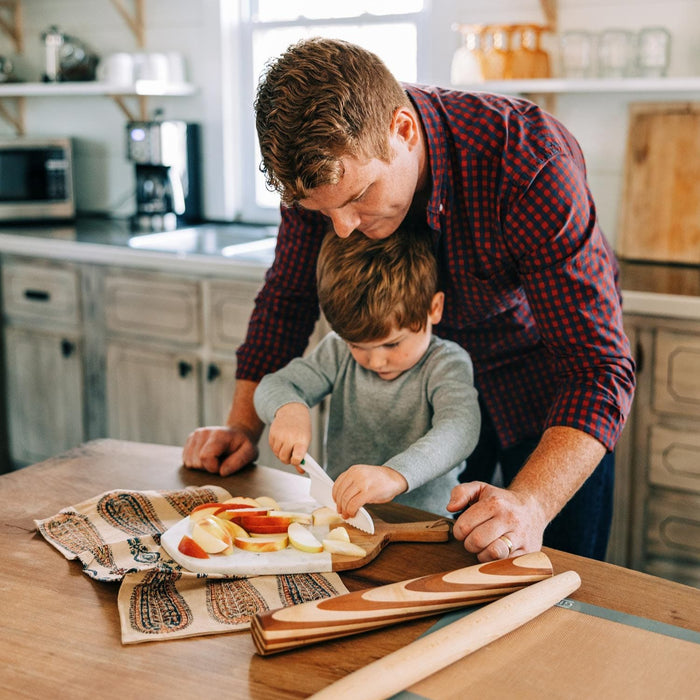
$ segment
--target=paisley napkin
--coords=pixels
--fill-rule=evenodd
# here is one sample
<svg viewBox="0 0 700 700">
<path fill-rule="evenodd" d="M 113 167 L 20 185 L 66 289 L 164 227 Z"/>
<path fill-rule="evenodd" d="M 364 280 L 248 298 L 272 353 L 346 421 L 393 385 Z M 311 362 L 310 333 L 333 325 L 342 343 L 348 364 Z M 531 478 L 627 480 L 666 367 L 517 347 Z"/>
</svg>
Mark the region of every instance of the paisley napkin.
<svg viewBox="0 0 700 700">
<path fill-rule="evenodd" d="M 240 578 L 192 573 L 181 567 L 160 547 L 160 535 L 189 514 L 194 507 L 205 502 L 222 501 L 231 496 L 225 489 L 215 486 L 203 486 L 174 491 L 140 491 L 116 490 L 103 493 L 77 505 L 65 508 L 53 517 L 35 521 L 38 530 L 45 539 L 69 560 L 79 560 L 86 575 L 98 581 L 119 582 L 118 606 L 123 644 L 178 638 L 248 629 L 253 615 L 266 610 L 329 597 L 348 592 L 336 573 L 275 575 Z"/>
</svg>

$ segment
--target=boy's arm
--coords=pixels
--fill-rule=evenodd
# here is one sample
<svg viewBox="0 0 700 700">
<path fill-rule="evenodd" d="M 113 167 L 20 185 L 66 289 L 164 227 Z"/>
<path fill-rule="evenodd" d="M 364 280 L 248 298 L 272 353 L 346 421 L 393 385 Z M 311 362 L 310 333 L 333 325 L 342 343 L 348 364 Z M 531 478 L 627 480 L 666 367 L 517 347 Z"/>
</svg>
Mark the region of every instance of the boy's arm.
<svg viewBox="0 0 700 700">
<path fill-rule="evenodd" d="M 451 345 L 444 348 L 429 359 L 427 367 L 427 391 L 430 405 L 423 408 L 433 412 L 431 429 L 405 450 L 391 458 L 385 465 L 401 473 L 408 483 L 408 489 L 412 490 L 449 471 L 467 458 L 477 444 L 481 422 L 477 391 L 474 386 L 472 364 L 467 352 L 455 345 Z"/>
</svg>

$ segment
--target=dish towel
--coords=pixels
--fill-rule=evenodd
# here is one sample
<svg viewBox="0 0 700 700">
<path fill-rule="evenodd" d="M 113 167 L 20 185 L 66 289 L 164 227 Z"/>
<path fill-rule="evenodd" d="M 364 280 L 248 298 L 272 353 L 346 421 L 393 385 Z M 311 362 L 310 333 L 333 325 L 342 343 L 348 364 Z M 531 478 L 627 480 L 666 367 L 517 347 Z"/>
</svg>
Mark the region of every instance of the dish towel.
<svg viewBox="0 0 700 700">
<path fill-rule="evenodd" d="M 122 643 L 127 644 L 227 632 L 248 629 L 254 613 L 346 593 L 347 589 L 336 573 L 271 575 L 246 578 L 191 573 L 173 560 L 160 545 L 160 535 L 188 515 L 195 506 L 208 502 L 222 501 L 231 497 L 225 489 L 215 486 L 203 486 L 174 491 L 142 491 L 116 490 L 105 492 L 77 505 L 65 508 L 53 517 L 34 521 L 39 533 L 69 560 L 79 559 L 86 575 L 98 581 L 121 582 L 118 599 Z"/>
</svg>

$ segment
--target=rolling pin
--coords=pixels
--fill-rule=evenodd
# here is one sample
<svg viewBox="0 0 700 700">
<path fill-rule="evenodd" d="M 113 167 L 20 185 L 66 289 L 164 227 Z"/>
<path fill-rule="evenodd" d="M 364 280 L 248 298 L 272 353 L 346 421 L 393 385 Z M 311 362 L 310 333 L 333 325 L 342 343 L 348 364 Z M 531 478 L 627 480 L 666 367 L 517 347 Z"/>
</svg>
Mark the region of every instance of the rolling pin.
<svg viewBox="0 0 700 700">
<path fill-rule="evenodd" d="M 502 597 L 540 580 L 552 576 L 552 566 L 548 557 L 541 551 L 502 560 L 479 564 L 452 571 L 429 575 L 347 594 L 256 614 L 251 621 L 251 632 L 258 654 L 266 655 L 284 651 L 303 645 L 363 632 L 380 627 L 443 612 L 464 606 L 481 604 Z"/>
<path fill-rule="evenodd" d="M 489 604 L 465 617 L 421 638 L 398 650 L 346 676 L 310 697 L 309 700 L 385 700 L 474 651 L 516 629 L 551 607 L 577 589 L 582 581 L 575 571 L 567 571 L 520 590 Z"/>
</svg>

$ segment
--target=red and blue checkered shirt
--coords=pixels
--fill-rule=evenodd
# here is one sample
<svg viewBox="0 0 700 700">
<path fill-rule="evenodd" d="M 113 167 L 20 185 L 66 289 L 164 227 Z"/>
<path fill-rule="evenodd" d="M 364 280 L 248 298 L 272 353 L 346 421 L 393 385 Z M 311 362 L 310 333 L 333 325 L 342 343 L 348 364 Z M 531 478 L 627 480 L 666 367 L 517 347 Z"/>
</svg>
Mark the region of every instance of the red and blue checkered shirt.
<svg viewBox="0 0 700 700">
<path fill-rule="evenodd" d="M 586 181 L 585 164 L 577 141 L 558 121 L 528 101 L 494 95 L 406 85 L 406 89 L 421 118 L 427 141 L 432 188 L 424 220 L 417 222 L 432 235 L 439 262 L 441 287 L 445 293 L 444 317 L 434 332 L 465 347 L 473 359 L 477 388 L 504 447 L 541 434 L 549 426 L 569 426 L 593 435 L 611 451 L 616 442 L 629 411 L 635 387 L 634 365 L 622 324 L 616 261 L 599 227 L 594 203 Z M 303 353 L 319 313 L 315 282 L 315 264 L 321 240 L 329 224 L 321 214 L 283 206 L 275 258 L 251 318 L 245 343 L 239 348 L 237 378 L 257 380 Z"/>
</svg>

